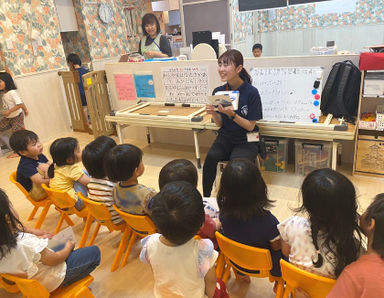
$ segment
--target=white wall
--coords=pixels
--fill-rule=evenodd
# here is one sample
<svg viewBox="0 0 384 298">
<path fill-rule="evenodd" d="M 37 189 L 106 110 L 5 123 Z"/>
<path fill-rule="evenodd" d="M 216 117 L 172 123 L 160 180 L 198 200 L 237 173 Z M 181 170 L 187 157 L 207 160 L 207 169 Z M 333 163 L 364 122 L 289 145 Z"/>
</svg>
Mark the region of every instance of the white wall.
<svg viewBox="0 0 384 298">
<path fill-rule="evenodd" d="M 263 47 L 263 56 L 278 56 L 301 55 L 306 55 L 310 54 L 310 48 L 316 46 L 325 46 L 327 41 L 334 40 L 338 50 L 346 50 L 357 53 L 368 50 L 363 48 L 365 46 L 384 43 L 384 25 L 356 25 L 354 26 L 340 26 L 331 28 L 317 29 L 310 29 L 290 31 L 277 31 L 273 32 L 259 33 Z"/>
<path fill-rule="evenodd" d="M 45 142 L 61 136 L 71 131 L 71 123 L 69 115 L 67 111 L 66 101 L 62 94 L 60 79 L 58 74 L 58 70 L 54 70 L 15 77 L 15 82 L 18 88 L 18 92 L 23 101 L 26 105 L 29 111 L 29 116 L 25 118 L 25 125 L 27 129 L 35 132 L 39 137 L 41 141 Z"/>
</svg>

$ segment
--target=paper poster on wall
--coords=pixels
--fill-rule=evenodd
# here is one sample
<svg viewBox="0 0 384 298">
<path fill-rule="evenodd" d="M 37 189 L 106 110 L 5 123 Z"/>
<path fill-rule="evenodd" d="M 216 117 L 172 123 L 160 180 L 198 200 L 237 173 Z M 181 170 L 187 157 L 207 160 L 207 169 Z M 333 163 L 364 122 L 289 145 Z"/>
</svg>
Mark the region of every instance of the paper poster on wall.
<svg viewBox="0 0 384 298">
<path fill-rule="evenodd" d="M 166 102 L 179 103 L 193 103 L 206 104 L 209 95 L 208 66 L 185 66 L 181 67 L 161 67 L 162 76 L 162 80 L 164 88 L 164 96 Z"/>
<path fill-rule="evenodd" d="M 258 89 L 261 98 L 263 114 L 263 120 L 310 123 L 317 123 L 321 114 L 320 108 L 322 87 L 322 79 L 323 69 L 320 67 L 281 67 L 279 68 L 253 68 L 249 71 L 252 78 L 252 84 Z"/>
<path fill-rule="evenodd" d="M 114 74 L 115 83 L 117 92 L 117 96 L 119 100 L 136 100 L 136 96 L 133 79 L 133 75 L 131 74 Z"/>
<path fill-rule="evenodd" d="M 155 92 L 153 74 L 151 73 L 147 73 L 143 74 L 134 74 L 135 85 L 136 89 L 137 98 L 154 98 L 156 97 Z"/>
</svg>

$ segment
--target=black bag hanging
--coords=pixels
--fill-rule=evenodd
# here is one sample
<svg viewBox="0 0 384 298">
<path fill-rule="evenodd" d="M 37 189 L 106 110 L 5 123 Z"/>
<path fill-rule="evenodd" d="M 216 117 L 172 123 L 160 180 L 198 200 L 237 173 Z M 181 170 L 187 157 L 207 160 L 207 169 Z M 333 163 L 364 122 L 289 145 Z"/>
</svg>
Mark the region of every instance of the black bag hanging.
<svg viewBox="0 0 384 298">
<path fill-rule="evenodd" d="M 356 117 L 357 113 L 360 92 L 361 72 L 350 60 L 346 60 L 346 61 L 335 63 L 328 77 L 322 93 L 320 109 L 324 115 L 331 114 L 335 117 L 344 117 L 349 122 L 354 122 L 354 117 Z"/>
</svg>

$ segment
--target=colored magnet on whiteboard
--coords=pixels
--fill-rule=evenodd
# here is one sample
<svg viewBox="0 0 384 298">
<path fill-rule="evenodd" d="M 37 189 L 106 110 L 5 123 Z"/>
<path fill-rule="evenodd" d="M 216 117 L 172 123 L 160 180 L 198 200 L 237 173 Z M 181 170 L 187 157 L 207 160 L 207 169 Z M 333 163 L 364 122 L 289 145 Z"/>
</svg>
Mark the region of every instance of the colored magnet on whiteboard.
<svg viewBox="0 0 384 298">
<path fill-rule="evenodd" d="M 317 120 L 319 119 L 316 118 L 312 119 L 313 124 L 314 123 L 317 123 L 319 121 Z"/>
<path fill-rule="evenodd" d="M 317 94 L 317 90 L 315 89 L 313 89 L 312 92 L 313 95 Z"/>
<path fill-rule="evenodd" d="M 316 100 L 313 102 L 314 106 L 318 106 L 319 105 L 319 101 L 317 100 Z"/>
<path fill-rule="evenodd" d="M 314 83 L 314 84 L 313 88 L 318 89 L 320 85 L 320 81 L 318 80 L 317 79 Z"/>
<path fill-rule="evenodd" d="M 318 94 L 317 94 L 313 97 L 317 100 L 320 99 L 320 95 Z"/>
<path fill-rule="evenodd" d="M 310 115 L 310 119 L 314 119 L 316 117 L 314 113 L 311 113 Z"/>
</svg>

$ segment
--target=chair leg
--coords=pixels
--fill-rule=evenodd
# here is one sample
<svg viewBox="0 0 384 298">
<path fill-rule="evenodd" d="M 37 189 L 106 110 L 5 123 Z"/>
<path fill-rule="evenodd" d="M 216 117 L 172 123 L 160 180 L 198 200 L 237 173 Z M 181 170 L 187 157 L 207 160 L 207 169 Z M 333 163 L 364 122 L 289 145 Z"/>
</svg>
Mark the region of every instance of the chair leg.
<svg viewBox="0 0 384 298">
<path fill-rule="evenodd" d="M 69 214 L 64 213 L 64 219 L 67 223 L 69 226 L 73 226 L 75 224 L 73 222 L 68 215 Z"/>
<path fill-rule="evenodd" d="M 27 220 L 28 221 L 32 220 L 36 214 L 37 211 L 39 207 L 38 206 L 34 206 L 34 208 L 31 212 Z"/>
<path fill-rule="evenodd" d="M 224 256 L 222 252 L 220 252 L 217 260 L 216 269 L 216 274 L 217 278 L 222 278 L 225 262 Z"/>
<path fill-rule="evenodd" d="M 93 245 L 94 242 L 98 234 L 101 224 L 99 223 L 98 222 L 93 233 L 90 241 L 88 245 L 89 246 Z"/>
<path fill-rule="evenodd" d="M 231 266 L 227 264 L 226 265 L 223 275 L 222 280 L 225 284 L 226 283 L 229 277 Z"/>
<path fill-rule="evenodd" d="M 64 219 L 65 213 L 61 213 L 61 215 L 58 223 L 54 232 L 54 234 L 57 234 L 60 230 Z"/>
<path fill-rule="evenodd" d="M 81 239 L 79 243 L 79 248 L 80 248 L 84 247 L 88 238 L 88 237 L 93 220 L 93 218 L 91 214 L 89 214 L 86 221 L 84 229 L 82 234 Z"/>
<path fill-rule="evenodd" d="M 121 267 L 124 267 L 126 264 L 128 260 L 128 258 L 134 243 L 137 237 L 137 235 L 133 232 L 132 232 L 130 240 L 127 248 L 122 262 Z"/>
<path fill-rule="evenodd" d="M 276 292 L 275 298 L 281 298 L 283 297 L 284 287 L 284 280 L 280 278 L 277 282 L 278 282 Z"/>
<path fill-rule="evenodd" d="M 51 204 L 50 202 L 47 202 L 42 211 L 41 212 L 41 213 L 35 225 L 36 230 L 37 229 L 40 229 L 41 226 L 44 221 L 47 214 L 50 208 Z"/>
<path fill-rule="evenodd" d="M 123 254 L 124 249 L 128 240 L 128 238 L 130 235 L 131 229 L 127 226 L 123 234 L 117 251 L 111 268 L 111 272 L 113 272 L 119 267 L 121 258 Z"/>
</svg>

